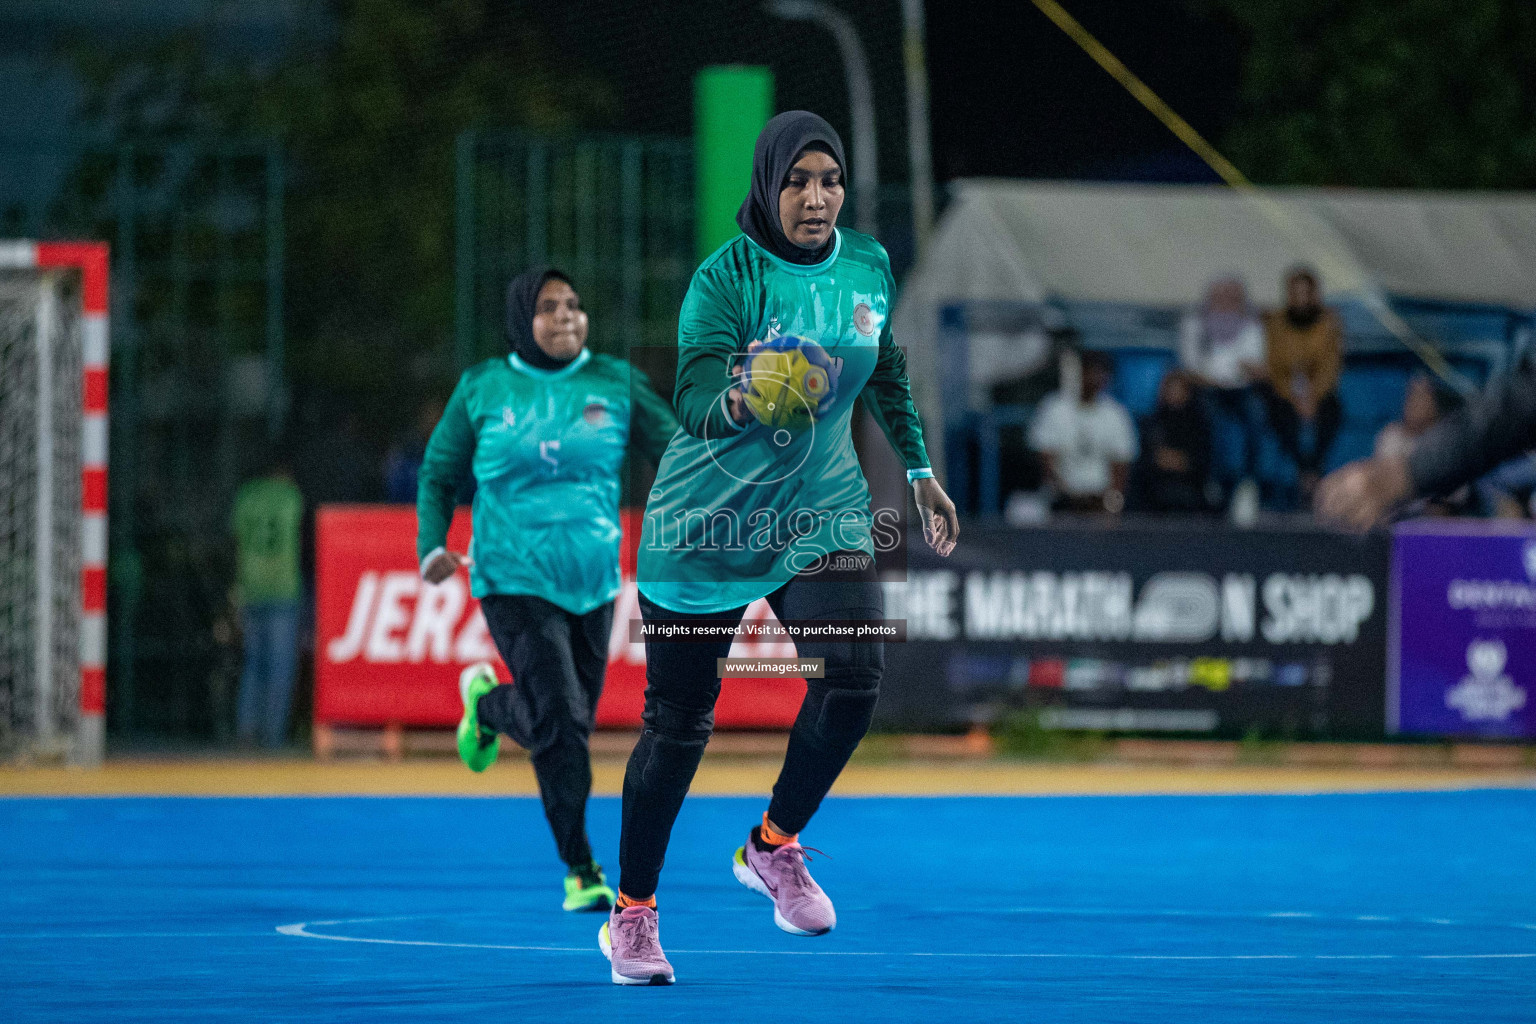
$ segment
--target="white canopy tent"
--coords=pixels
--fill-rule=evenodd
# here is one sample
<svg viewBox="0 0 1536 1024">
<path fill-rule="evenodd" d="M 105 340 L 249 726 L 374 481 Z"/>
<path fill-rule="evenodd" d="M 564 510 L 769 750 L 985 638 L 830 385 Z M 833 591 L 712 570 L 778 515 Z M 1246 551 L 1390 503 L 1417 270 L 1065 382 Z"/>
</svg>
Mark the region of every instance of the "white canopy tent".
<svg viewBox="0 0 1536 1024">
<path fill-rule="evenodd" d="M 940 310 L 953 303 L 980 300 L 1113 302 L 1178 309 L 1199 302 L 1209 281 L 1228 274 L 1242 277 L 1258 305 L 1278 304 L 1284 270 L 1299 262 L 1318 268 L 1327 294 L 1335 296 L 1380 294 L 1433 300 L 1485 303 L 1524 311 L 1536 307 L 1536 193 L 1458 193 L 1275 188 L 1247 194 L 1219 185 L 1145 185 L 969 180 L 957 183 L 956 193 L 925 256 L 907 277 L 893 326 L 911 364 L 915 397 L 927 423 L 940 423 L 936 358 Z"/>
</svg>

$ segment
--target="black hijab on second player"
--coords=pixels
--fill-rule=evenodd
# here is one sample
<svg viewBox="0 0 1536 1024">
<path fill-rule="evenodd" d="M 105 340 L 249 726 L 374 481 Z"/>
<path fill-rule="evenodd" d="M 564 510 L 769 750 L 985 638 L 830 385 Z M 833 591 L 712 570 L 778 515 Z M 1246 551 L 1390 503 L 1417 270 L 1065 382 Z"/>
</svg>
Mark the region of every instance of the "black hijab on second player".
<svg viewBox="0 0 1536 1024">
<path fill-rule="evenodd" d="M 507 287 L 504 330 L 509 347 L 528 365 L 541 370 L 556 370 L 570 364 L 570 359 L 554 359 L 538 346 L 533 335 L 533 321 L 536 313 L 539 293 L 549 280 L 559 280 L 571 285 L 570 279 L 561 271 L 548 267 L 537 267 L 513 278 Z"/>
<path fill-rule="evenodd" d="M 807 250 L 791 242 L 784 233 L 779 214 L 779 198 L 793 164 L 807 148 L 822 148 L 846 171 L 847 165 L 840 136 L 822 117 L 807 111 L 788 111 L 769 119 L 755 143 L 750 190 L 735 218 L 743 233 L 765 249 L 788 262 L 806 265 L 821 262 L 835 243 L 835 235 L 817 249 Z"/>
</svg>

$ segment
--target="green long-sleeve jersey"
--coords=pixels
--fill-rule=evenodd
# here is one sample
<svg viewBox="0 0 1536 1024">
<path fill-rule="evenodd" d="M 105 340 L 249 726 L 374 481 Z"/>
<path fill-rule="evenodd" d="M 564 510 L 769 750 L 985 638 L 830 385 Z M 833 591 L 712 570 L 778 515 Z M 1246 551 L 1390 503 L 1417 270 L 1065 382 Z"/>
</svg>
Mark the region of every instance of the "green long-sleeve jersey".
<svg viewBox="0 0 1536 1024">
<path fill-rule="evenodd" d="M 297 486 L 285 476 L 273 475 L 245 482 L 237 492 L 231 522 L 237 543 L 237 578 L 239 598 L 243 605 L 296 601 L 302 596 L 300 560 L 303 498 Z"/>
<path fill-rule="evenodd" d="M 463 373 L 428 444 L 418 480 L 418 557 L 422 560 L 445 544 L 458 485 L 471 473 L 475 480 L 471 581 L 473 595 L 519 594 L 539 596 L 574 614 L 584 614 L 613 599 L 620 589 L 620 468 L 629 446 L 656 461 L 678 427 L 668 404 L 653 391 L 645 374 L 622 360 L 584 350 L 571 364 L 552 372 L 533 368 L 514 354 L 480 363 Z"/>
<path fill-rule="evenodd" d="M 851 421 L 855 400 L 862 399 L 906 467 L 909 480 L 932 475 L 908 381 L 904 356 L 890 335 L 894 285 L 885 249 L 872 237 L 838 228 L 833 251 L 818 265 L 798 265 L 783 261 L 741 234 L 713 254 L 695 272 L 680 313 L 677 385 L 673 402 L 681 427 L 664 454 L 646 507 L 638 561 L 638 588 L 653 603 L 672 611 L 707 614 L 734 608 L 771 593 L 821 554 L 839 550 L 873 552 L 876 535 L 895 540 L 894 520 L 871 515 L 869 491 L 852 444 Z M 834 396 L 807 429 L 778 430 L 756 421 L 741 428 L 728 416 L 726 395 L 734 368 L 752 342 L 791 337 L 818 344 L 837 367 Z"/>
</svg>

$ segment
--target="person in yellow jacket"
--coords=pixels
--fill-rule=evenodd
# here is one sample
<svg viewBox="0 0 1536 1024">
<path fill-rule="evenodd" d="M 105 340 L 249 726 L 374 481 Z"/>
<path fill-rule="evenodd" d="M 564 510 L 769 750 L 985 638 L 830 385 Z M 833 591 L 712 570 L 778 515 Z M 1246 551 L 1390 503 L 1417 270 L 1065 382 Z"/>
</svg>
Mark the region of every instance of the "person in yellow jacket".
<svg viewBox="0 0 1536 1024">
<path fill-rule="evenodd" d="M 1266 357 L 1269 380 L 1265 390 L 1269 419 L 1283 451 L 1297 464 L 1303 498 L 1309 501 L 1342 422 L 1342 409 L 1337 392 L 1342 367 L 1343 333 L 1337 312 L 1324 306 L 1318 277 L 1312 269 L 1298 265 L 1285 275 L 1285 308 L 1269 312 L 1265 317 Z"/>
</svg>

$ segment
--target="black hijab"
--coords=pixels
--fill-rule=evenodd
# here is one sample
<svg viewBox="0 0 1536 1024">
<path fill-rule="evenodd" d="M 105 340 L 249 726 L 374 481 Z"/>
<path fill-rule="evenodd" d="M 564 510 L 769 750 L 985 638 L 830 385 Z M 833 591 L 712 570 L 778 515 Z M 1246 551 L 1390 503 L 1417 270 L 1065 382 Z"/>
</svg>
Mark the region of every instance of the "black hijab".
<svg viewBox="0 0 1536 1024">
<path fill-rule="evenodd" d="M 805 149 L 818 143 L 825 148 L 845 173 L 847 165 L 840 136 L 823 118 L 807 111 L 789 111 L 775 116 L 766 123 L 755 144 L 750 190 L 737 214 L 737 223 L 748 237 L 773 254 L 789 262 L 808 265 L 824 260 L 835 243 L 835 234 L 819 249 L 807 250 L 791 242 L 784 233 L 779 216 L 779 198 L 791 168 Z"/>
<path fill-rule="evenodd" d="M 548 267 L 536 267 L 512 279 L 507 288 L 505 310 L 505 335 L 510 349 L 529 365 L 540 370 L 557 370 L 568 365 L 572 360 L 557 360 L 545 353 L 534 340 L 532 325 L 540 291 L 549 280 L 559 280 L 571 285 L 569 277 L 561 271 Z"/>
</svg>

